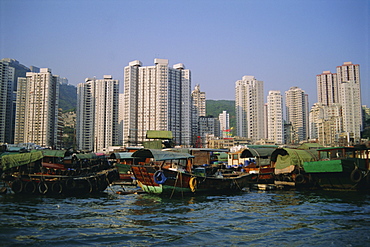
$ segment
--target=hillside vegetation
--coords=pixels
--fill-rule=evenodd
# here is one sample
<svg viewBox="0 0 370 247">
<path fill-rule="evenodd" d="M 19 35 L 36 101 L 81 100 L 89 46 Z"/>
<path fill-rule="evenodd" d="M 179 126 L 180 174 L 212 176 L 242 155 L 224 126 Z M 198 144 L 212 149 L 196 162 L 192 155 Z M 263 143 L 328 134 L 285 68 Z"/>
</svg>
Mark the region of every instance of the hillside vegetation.
<svg viewBox="0 0 370 247">
<path fill-rule="evenodd" d="M 235 105 L 235 101 L 233 100 L 206 100 L 206 112 L 207 116 L 213 116 L 214 118 L 218 118 L 219 114 L 223 112 L 223 111 L 227 111 L 228 114 L 229 112 L 230 127 L 233 127 L 233 134 L 235 135 L 236 120 Z"/>
<path fill-rule="evenodd" d="M 71 111 L 76 109 L 77 105 L 77 89 L 76 87 L 72 85 L 67 85 L 64 84 L 60 85 L 59 100 L 59 108 L 62 108 L 64 112 L 65 111 Z"/>
</svg>

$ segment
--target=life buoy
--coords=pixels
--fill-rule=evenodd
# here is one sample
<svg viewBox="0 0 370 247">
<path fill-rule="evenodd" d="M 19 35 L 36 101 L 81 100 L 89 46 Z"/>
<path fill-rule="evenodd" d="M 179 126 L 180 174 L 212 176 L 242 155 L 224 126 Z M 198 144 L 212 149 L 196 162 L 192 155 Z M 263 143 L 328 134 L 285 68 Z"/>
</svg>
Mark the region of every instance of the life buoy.
<svg viewBox="0 0 370 247">
<path fill-rule="evenodd" d="M 51 187 L 53 193 L 60 194 L 63 192 L 63 186 L 61 182 L 57 181 L 58 182 L 54 182 L 52 185 L 52 189 Z"/>
<path fill-rule="evenodd" d="M 297 174 L 295 178 L 295 183 L 298 184 L 303 184 L 305 181 L 305 177 L 301 174 Z"/>
<path fill-rule="evenodd" d="M 89 179 L 85 179 L 85 182 L 87 186 L 87 192 L 90 193 L 93 191 L 93 187 Z"/>
<path fill-rule="evenodd" d="M 22 180 L 18 179 L 17 179 L 13 181 L 11 185 L 11 189 L 12 189 L 14 193 L 21 193 L 23 190 L 24 185 L 23 184 Z"/>
<path fill-rule="evenodd" d="M 191 177 L 193 178 L 190 178 L 189 185 L 191 192 L 195 192 L 197 187 L 197 181 L 195 177 Z"/>
<path fill-rule="evenodd" d="M 38 189 L 41 194 L 45 194 L 48 192 L 48 188 L 49 189 L 47 184 L 46 183 L 46 182 L 41 181 L 38 185 Z"/>
<path fill-rule="evenodd" d="M 358 169 L 356 168 L 351 172 L 350 177 L 351 181 L 355 183 L 357 183 L 361 181 L 363 176 L 361 171 Z"/>
<path fill-rule="evenodd" d="M 36 191 L 37 187 L 36 183 L 33 181 L 29 181 L 25 183 L 24 188 L 24 192 L 28 194 L 32 194 Z"/>
<path fill-rule="evenodd" d="M 70 178 L 71 179 L 67 179 L 65 183 L 67 189 L 74 189 L 76 187 L 76 183 L 74 179 Z"/>
<path fill-rule="evenodd" d="M 155 183 L 159 184 L 163 184 L 167 179 L 164 174 L 162 170 L 159 170 L 155 172 L 153 176 L 154 180 Z"/>
<path fill-rule="evenodd" d="M 114 181 L 117 180 L 118 176 L 118 174 L 117 170 L 112 170 L 114 171 L 110 171 L 107 176 L 107 178 L 110 184 Z"/>
</svg>

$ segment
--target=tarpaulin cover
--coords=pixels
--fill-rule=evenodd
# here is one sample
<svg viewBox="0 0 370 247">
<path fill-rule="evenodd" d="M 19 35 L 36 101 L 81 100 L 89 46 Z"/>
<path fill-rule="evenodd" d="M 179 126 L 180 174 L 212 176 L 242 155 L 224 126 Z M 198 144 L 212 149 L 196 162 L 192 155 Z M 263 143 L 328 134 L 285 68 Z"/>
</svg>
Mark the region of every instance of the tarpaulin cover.
<svg viewBox="0 0 370 247">
<path fill-rule="evenodd" d="M 1 163 L 3 170 L 10 169 L 10 168 L 20 166 L 34 162 L 43 158 L 43 154 L 40 150 L 36 152 L 25 153 L 19 154 L 14 154 L 4 155 L 1 160 Z"/>
<path fill-rule="evenodd" d="M 272 153 L 271 157 L 271 161 L 275 162 L 275 172 L 276 174 L 283 173 L 288 173 L 293 171 L 295 166 L 301 167 L 303 166 L 303 162 L 309 162 L 318 160 L 318 154 L 317 150 L 304 150 L 285 148 L 283 149 L 277 149 Z"/>
<path fill-rule="evenodd" d="M 181 153 L 168 151 L 164 151 L 152 149 L 142 149 L 137 151 L 132 154 L 132 157 L 151 158 L 154 158 L 155 161 L 172 160 L 185 159 L 191 158 L 195 157 L 187 153 Z"/>
<path fill-rule="evenodd" d="M 64 157 L 66 152 L 65 150 L 56 150 L 44 149 L 46 150 L 42 150 L 43 155 L 46 157 Z"/>
</svg>

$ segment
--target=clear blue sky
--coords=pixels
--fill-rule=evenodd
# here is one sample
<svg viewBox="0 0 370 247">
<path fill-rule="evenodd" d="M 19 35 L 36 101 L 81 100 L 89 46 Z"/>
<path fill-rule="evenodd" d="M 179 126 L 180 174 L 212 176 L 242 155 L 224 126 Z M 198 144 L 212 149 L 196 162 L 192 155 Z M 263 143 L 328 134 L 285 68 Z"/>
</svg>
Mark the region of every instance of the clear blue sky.
<svg viewBox="0 0 370 247">
<path fill-rule="evenodd" d="M 154 58 L 168 58 L 170 64 L 183 63 L 192 73 L 192 88 L 199 83 L 201 90 L 206 92 L 207 99 L 224 99 L 235 100 L 235 82 L 245 75 L 254 75 L 256 79 L 264 81 L 265 95 L 270 90 L 279 90 L 283 93 L 293 86 L 301 87 L 309 95 L 310 105 L 317 101 L 316 84 L 316 75 L 328 70 L 335 72 L 337 66 L 349 61 L 360 65 L 362 90 L 362 102 L 370 107 L 370 0 L 207 0 L 142 1 L 138 0 L 100 0 L 0 0 L 0 58 L 13 58 L 27 66 L 47 67 L 52 69 L 52 73 L 69 79 L 70 84 L 76 85 L 88 77 L 103 78 L 103 75 L 111 75 L 123 84 L 123 69 L 130 61 L 139 60 L 146 66 L 153 65 Z"/>
</svg>

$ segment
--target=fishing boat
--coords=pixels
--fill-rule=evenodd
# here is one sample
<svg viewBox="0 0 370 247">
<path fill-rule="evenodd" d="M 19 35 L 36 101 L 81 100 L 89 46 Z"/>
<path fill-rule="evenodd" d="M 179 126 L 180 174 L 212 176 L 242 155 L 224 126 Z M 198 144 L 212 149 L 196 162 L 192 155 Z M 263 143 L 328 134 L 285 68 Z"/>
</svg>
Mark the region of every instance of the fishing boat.
<svg viewBox="0 0 370 247">
<path fill-rule="evenodd" d="M 249 174 L 243 173 L 223 173 L 218 165 L 212 166 L 193 166 L 192 161 L 194 157 L 188 153 L 175 152 L 150 149 L 142 149 L 135 152 L 132 156 L 134 158 L 134 163 L 131 167 L 138 184 L 145 192 L 153 194 L 176 195 L 192 194 L 213 193 L 217 194 L 222 193 L 227 193 L 240 191 L 248 185 L 248 178 Z"/>
<path fill-rule="evenodd" d="M 370 172 L 369 161 L 370 151 L 366 146 L 362 145 L 363 146 L 343 147 L 334 147 L 318 149 L 319 155 L 319 160 L 310 162 L 303 162 L 303 168 L 306 174 L 310 177 L 310 182 L 322 189 L 356 190 L 370 189 Z"/>
<path fill-rule="evenodd" d="M 255 145 L 250 147 L 233 152 L 229 153 L 228 164 L 229 168 L 240 169 L 245 172 L 251 175 L 250 178 L 250 182 L 256 184 L 267 184 L 274 183 L 274 167 L 271 166 L 270 159 L 271 155 L 275 150 L 278 146 L 271 146 Z"/>
<path fill-rule="evenodd" d="M 136 185 L 137 183 L 135 178 L 131 170 L 131 166 L 133 163 L 133 158 L 132 156 L 133 152 L 115 152 L 110 155 L 110 159 L 112 160 L 113 164 L 117 169 L 119 173 L 119 177 L 115 182 L 114 180 L 114 184 L 125 185 Z"/>
<path fill-rule="evenodd" d="M 308 174 L 306 174 L 303 168 L 303 163 L 306 162 L 318 161 L 318 153 L 317 149 L 286 148 L 277 148 L 271 155 L 271 164 L 274 168 L 275 184 L 284 186 L 288 188 L 300 188 L 309 187 L 312 185 Z"/>
<path fill-rule="evenodd" d="M 51 150 L 44 150 L 13 154 L 6 154 L 1 157 L 1 167 L 0 165 L 1 180 L 7 184 L 15 194 L 44 194 L 53 195 L 61 194 L 66 195 L 87 194 L 104 191 L 108 185 L 118 178 L 118 171 L 109 163 L 104 154 L 95 153 L 79 154 L 71 154 L 65 151 Z"/>
</svg>

